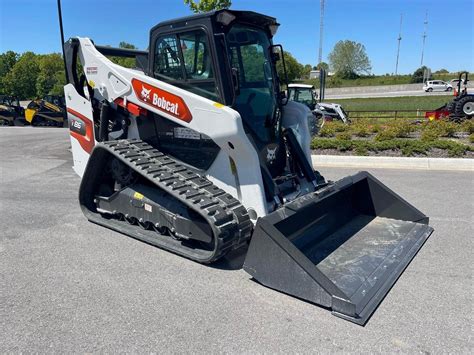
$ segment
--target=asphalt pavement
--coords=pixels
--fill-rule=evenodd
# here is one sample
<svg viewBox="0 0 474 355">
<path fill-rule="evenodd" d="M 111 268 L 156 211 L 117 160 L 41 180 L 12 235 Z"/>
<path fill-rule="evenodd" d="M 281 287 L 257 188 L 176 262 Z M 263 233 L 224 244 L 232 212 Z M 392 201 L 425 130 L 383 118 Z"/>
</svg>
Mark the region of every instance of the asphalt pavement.
<svg viewBox="0 0 474 355">
<path fill-rule="evenodd" d="M 212 266 L 204 266 L 88 222 L 81 213 L 77 198 L 80 180 L 73 171 L 67 130 L 59 128 L 0 127 L 0 353 L 25 352 L 44 353 L 143 352 L 176 353 L 285 353 L 336 352 L 473 353 L 473 303 L 473 241 L 474 177 L 472 172 L 423 171 L 371 169 L 373 174 L 430 217 L 435 231 L 364 327 L 337 318 L 324 309 L 261 286 L 241 269 L 244 254 L 238 251 Z M 353 169 L 324 168 L 320 170 L 327 178 L 335 179 L 357 172 Z"/>
</svg>

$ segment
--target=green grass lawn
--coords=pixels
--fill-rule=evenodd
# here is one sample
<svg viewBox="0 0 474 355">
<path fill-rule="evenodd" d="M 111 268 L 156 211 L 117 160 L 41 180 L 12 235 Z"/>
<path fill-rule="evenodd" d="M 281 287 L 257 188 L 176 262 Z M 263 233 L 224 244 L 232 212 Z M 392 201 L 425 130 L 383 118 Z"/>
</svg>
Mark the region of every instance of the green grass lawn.
<svg viewBox="0 0 474 355">
<path fill-rule="evenodd" d="M 453 96 L 451 95 L 447 95 L 445 96 L 417 96 L 377 98 L 365 98 L 343 99 L 333 99 L 324 100 L 327 102 L 338 103 L 342 105 L 346 111 L 365 111 L 388 110 L 412 110 L 414 111 L 419 110 L 424 111 L 429 110 L 433 110 L 443 105 L 452 100 Z"/>
</svg>

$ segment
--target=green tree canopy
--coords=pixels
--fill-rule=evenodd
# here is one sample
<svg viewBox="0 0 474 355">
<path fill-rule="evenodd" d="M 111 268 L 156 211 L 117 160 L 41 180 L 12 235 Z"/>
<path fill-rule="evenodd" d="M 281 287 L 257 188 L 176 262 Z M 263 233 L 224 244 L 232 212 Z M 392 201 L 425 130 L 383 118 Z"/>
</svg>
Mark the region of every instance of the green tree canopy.
<svg viewBox="0 0 474 355">
<path fill-rule="evenodd" d="M 6 94 L 13 95 L 23 98 L 34 98 L 36 95 L 36 82 L 40 71 L 38 58 L 39 57 L 32 52 L 26 52 L 21 55 L 13 67 L 6 75 L 3 81 Z"/>
<path fill-rule="evenodd" d="M 301 64 L 288 52 L 284 50 L 284 57 L 288 78 L 288 80 L 290 83 L 296 79 L 301 78 L 304 72 L 304 68 L 302 64 Z M 280 59 L 277 63 L 277 70 L 280 80 L 284 81 L 285 79 L 283 67 L 283 60 Z"/>
<path fill-rule="evenodd" d="M 184 3 L 189 6 L 191 10 L 195 13 L 209 12 L 210 11 L 224 9 L 229 8 L 231 5 L 231 0 L 184 0 Z"/>
<path fill-rule="evenodd" d="M 58 78 L 64 77 L 64 63 L 62 58 L 59 53 L 55 53 L 51 54 L 38 56 L 39 70 L 38 76 L 36 82 L 36 92 L 37 96 L 41 97 L 48 94 L 52 94 L 53 88 L 57 85 L 63 86 L 65 82 L 65 79 L 58 83 Z"/>
<path fill-rule="evenodd" d="M 345 78 L 354 78 L 361 74 L 369 74 L 371 69 L 371 65 L 364 46 L 363 44 L 354 41 L 346 40 L 338 41 L 329 55 L 329 60 L 331 68 L 335 71 L 338 76 Z"/>
<path fill-rule="evenodd" d="M 326 71 L 330 70 L 329 69 L 329 65 L 325 62 L 320 62 L 316 67 L 317 70 L 321 70 L 322 69 Z"/>
<path fill-rule="evenodd" d="M 0 54 L 0 93 L 5 94 L 7 93 L 6 90 L 4 82 L 6 76 L 10 71 L 16 63 L 18 59 L 18 54 L 12 51 L 7 51 L 7 52 Z"/>
<path fill-rule="evenodd" d="M 306 78 L 305 79 L 309 78 L 310 73 L 312 69 L 312 66 L 309 64 L 305 64 L 307 65 L 304 65 L 302 72 L 302 77 Z"/>
<path fill-rule="evenodd" d="M 121 66 L 128 68 L 134 68 L 136 64 L 134 58 L 128 58 L 112 56 L 108 58 L 113 62 Z M 123 41 L 119 43 L 119 48 L 130 49 L 136 49 L 138 48 L 134 45 Z"/>
<path fill-rule="evenodd" d="M 411 83 L 423 83 L 424 76 L 425 70 L 427 70 L 429 69 L 425 66 L 423 66 L 419 68 L 412 74 L 411 81 L 410 79 Z"/>
</svg>

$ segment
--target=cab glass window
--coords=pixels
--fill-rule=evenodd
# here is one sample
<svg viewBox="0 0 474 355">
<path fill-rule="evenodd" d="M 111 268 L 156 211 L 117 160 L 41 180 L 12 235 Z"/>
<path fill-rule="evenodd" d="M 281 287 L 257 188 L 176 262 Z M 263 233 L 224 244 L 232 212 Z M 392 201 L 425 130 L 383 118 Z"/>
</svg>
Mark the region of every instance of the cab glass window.
<svg viewBox="0 0 474 355">
<path fill-rule="evenodd" d="M 186 71 L 186 75 L 188 79 L 193 79 L 197 80 L 202 79 L 208 79 L 213 77 L 212 68 L 212 64 L 209 50 L 204 32 L 200 31 L 196 31 L 180 35 L 181 47 L 183 53 L 184 63 Z"/>
<path fill-rule="evenodd" d="M 155 77 L 167 80 L 174 79 L 184 79 L 183 76 L 181 65 L 180 55 L 178 50 L 177 39 L 175 35 L 166 35 L 168 36 L 159 37 L 156 42 L 155 49 L 154 71 Z"/>
<path fill-rule="evenodd" d="M 154 74 L 157 79 L 165 81 L 201 96 L 208 98 L 212 100 L 219 101 L 219 95 L 214 76 L 212 57 L 206 34 L 203 30 L 196 30 L 176 34 L 160 36 L 156 41 L 155 48 Z"/>
</svg>

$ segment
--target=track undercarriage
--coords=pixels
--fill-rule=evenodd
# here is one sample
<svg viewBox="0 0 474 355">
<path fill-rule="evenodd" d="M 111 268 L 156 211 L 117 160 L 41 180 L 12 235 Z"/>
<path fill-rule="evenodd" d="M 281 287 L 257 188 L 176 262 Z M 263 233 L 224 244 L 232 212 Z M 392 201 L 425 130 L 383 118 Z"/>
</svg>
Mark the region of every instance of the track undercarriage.
<svg viewBox="0 0 474 355">
<path fill-rule="evenodd" d="M 80 190 L 81 207 L 89 220 L 100 224 L 197 261 L 205 263 L 215 261 L 229 251 L 239 247 L 247 242 L 253 227 L 246 210 L 237 200 L 192 170 L 144 142 L 135 140 L 123 140 L 104 143 L 95 148 Z"/>
</svg>

